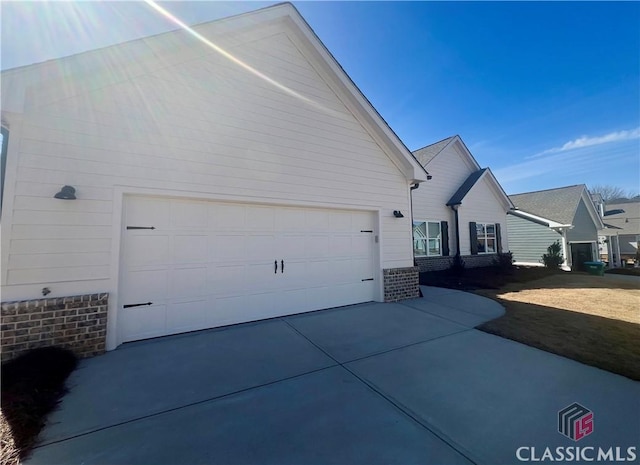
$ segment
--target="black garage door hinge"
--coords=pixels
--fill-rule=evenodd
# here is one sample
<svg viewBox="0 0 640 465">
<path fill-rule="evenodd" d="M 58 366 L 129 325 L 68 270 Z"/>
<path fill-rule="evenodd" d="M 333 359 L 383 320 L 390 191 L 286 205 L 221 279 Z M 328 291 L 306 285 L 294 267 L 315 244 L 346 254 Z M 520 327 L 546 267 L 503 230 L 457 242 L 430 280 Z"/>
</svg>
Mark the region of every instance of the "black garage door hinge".
<svg viewBox="0 0 640 465">
<path fill-rule="evenodd" d="M 123 305 L 123 308 L 127 308 L 143 306 L 149 306 L 153 304 L 152 302 L 149 302 L 145 303 L 131 304 Z"/>
<path fill-rule="evenodd" d="M 368 278 L 366 279 L 361 279 L 362 282 L 367 281 L 372 281 L 375 279 L 373 278 Z"/>
<path fill-rule="evenodd" d="M 148 227 L 140 226 L 127 226 L 126 229 L 129 230 L 152 230 L 157 229 L 153 226 Z"/>
</svg>

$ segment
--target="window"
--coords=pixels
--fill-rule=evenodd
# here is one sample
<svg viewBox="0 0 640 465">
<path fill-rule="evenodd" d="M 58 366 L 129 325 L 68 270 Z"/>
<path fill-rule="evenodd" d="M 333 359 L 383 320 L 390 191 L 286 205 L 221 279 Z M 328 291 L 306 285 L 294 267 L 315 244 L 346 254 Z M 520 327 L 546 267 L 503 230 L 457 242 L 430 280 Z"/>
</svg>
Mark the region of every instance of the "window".
<svg viewBox="0 0 640 465">
<path fill-rule="evenodd" d="M 413 222 L 413 231 L 414 253 L 415 256 L 438 256 L 442 255 L 441 248 L 441 227 L 440 222 Z"/>
<path fill-rule="evenodd" d="M 478 249 L 478 253 L 496 253 L 496 224 L 476 223 L 476 229 Z"/>
</svg>

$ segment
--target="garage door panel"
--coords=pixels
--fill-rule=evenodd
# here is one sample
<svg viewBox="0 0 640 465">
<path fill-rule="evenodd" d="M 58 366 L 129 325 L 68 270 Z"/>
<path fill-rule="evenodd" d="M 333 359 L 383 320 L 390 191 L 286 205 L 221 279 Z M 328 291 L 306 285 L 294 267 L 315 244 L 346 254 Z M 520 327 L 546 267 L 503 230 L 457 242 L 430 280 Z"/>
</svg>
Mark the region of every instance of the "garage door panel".
<svg viewBox="0 0 640 465">
<path fill-rule="evenodd" d="M 306 235 L 281 234 L 278 238 L 276 247 L 274 250 L 275 255 L 279 253 L 282 255 L 279 259 L 287 259 L 291 260 L 307 258 L 308 254 L 307 247 L 307 239 Z"/>
<path fill-rule="evenodd" d="M 352 212 L 342 212 L 338 211 L 336 212 L 330 212 L 328 217 L 329 223 L 329 230 L 333 232 L 352 232 Z"/>
<path fill-rule="evenodd" d="M 284 208 L 276 210 L 276 231 L 288 233 L 299 231 L 306 231 L 307 229 L 305 222 L 306 220 L 305 211 L 301 209 Z"/>
<path fill-rule="evenodd" d="M 171 218 L 170 225 L 172 229 L 178 229 L 182 230 L 189 229 L 207 229 L 208 225 L 208 206 L 206 202 L 183 201 L 175 200 L 171 202 Z"/>
<path fill-rule="evenodd" d="M 124 254 L 128 264 L 134 266 L 157 265 L 169 263 L 169 236 L 159 234 L 154 236 L 137 234 L 128 237 L 125 246 Z"/>
<path fill-rule="evenodd" d="M 208 261 L 207 244 L 208 237 L 204 235 L 174 235 L 173 260 L 172 260 L 174 264 L 205 263 Z"/>
<path fill-rule="evenodd" d="M 209 301 L 206 299 L 192 301 L 175 303 L 168 306 L 167 315 L 167 328 L 171 333 L 190 331 L 200 329 L 207 326 L 207 314 L 209 310 Z"/>
<path fill-rule="evenodd" d="M 245 290 L 249 279 L 246 274 L 246 265 L 224 265 L 222 266 L 211 266 L 209 269 L 209 275 L 210 291 L 215 294 L 224 295 L 230 294 L 234 295 Z"/>
<path fill-rule="evenodd" d="M 306 237 L 306 251 L 307 257 L 312 259 L 323 258 L 329 257 L 329 237 L 314 234 Z"/>
<path fill-rule="evenodd" d="M 244 207 L 233 204 L 224 205 L 218 204 L 211 204 L 208 209 L 209 227 L 211 230 L 218 231 L 242 231 L 246 230 L 246 212 Z"/>
<path fill-rule="evenodd" d="M 130 305 L 152 301 L 163 300 L 167 298 L 168 288 L 168 270 L 153 270 L 151 271 L 133 271 L 127 274 L 126 278 L 126 300 L 122 303 L 125 305 Z"/>
<path fill-rule="evenodd" d="M 192 296 L 201 296 L 206 294 L 207 274 L 207 267 L 200 267 L 198 268 L 175 268 L 170 271 L 169 292 L 168 298 L 180 298 Z"/>
<path fill-rule="evenodd" d="M 120 341 L 128 341 L 261 319 L 372 300 L 376 290 L 376 283 L 361 281 L 378 275 L 374 271 L 374 235 L 360 230 L 373 230 L 374 218 L 373 213 L 322 209 L 220 203 L 196 200 L 127 197 L 125 207 L 127 223 L 137 226 L 155 226 L 153 230 L 123 229 L 123 247 L 121 273 Z M 142 304 L 153 301 L 151 306 L 121 308 L 127 304 Z"/>
<path fill-rule="evenodd" d="M 341 235 L 335 234 L 330 237 L 329 246 L 329 256 L 334 257 L 348 256 L 352 254 L 352 235 Z"/>
<path fill-rule="evenodd" d="M 247 230 L 262 231 L 266 232 L 275 230 L 275 210 L 271 207 L 246 207 L 246 216 L 247 220 L 246 225 Z"/>
<path fill-rule="evenodd" d="M 153 226 L 160 229 L 166 229 L 170 223 L 170 213 L 166 199 L 135 198 L 127 202 L 125 213 L 125 222 L 127 226 Z"/>
<path fill-rule="evenodd" d="M 209 261 L 214 262 L 220 262 L 224 263 L 236 261 L 243 261 L 247 258 L 246 245 L 247 240 L 244 234 L 227 235 L 225 234 L 217 234 L 209 237 Z"/>
<path fill-rule="evenodd" d="M 276 237 L 273 235 L 263 235 L 251 234 L 246 237 L 246 260 L 257 261 L 274 260 L 278 258 L 276 250 Z"/>
<path fill-rule="evenodd" d="M 273 261 L 263 261 L 246 265 L 245 269 L 246 281 L 245 286 L 246 292 L 253 293 L 267 291 L 273 289 L 277 283 L 276 278 L 277 280 L 278 275 L 275 271 L 275 260 Z"/>
<path fill-rule="evenodd" d="M 123 337 L 125 341 L 142 339 L 159 336 L 166 334 L 166 305 L 153 305 L 151 306 L 137 307 L 126 309 L 127 311 L 119 315 L 119 324 L 122 329 Z"/>
</svg>

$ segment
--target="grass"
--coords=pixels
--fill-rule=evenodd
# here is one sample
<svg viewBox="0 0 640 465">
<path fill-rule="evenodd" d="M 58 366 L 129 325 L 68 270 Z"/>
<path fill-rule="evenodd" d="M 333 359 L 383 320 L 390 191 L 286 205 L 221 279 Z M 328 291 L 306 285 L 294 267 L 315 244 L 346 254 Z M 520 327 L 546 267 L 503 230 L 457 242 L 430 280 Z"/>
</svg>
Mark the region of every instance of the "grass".
<svg viewBox="0 0 640 465">
<path fill-rule="evenodd" d="M 3 364 L 1 369 L 2 391 L 2 404 L 0 414 L 0 438 L 2 449 L 0 453 L 0 465 L 16 465 L 27 457 L 36 442 L 37 436 L 45 425 L 47 415 L 56 408 L 62 396 L 66 393 L 65 382 L 67 378 L 77 365 L 77 357 L 69 350 L 53 347 L 48 347 L 33 350 Z"/>
<path fill-rule="evenodd" d="M 497 269 L 486 268 L 465 270 L 461 276 L 455 276 L 451 273 L 444 273 L 438 278 L 425 274 L 420 283 L 473 291 L 500 302 L 506 309 L 506 314 L 502 317 L 479 326 L 480 330 L 510 339 L 640 381 L 640 287 L 638 282 L 613 276 L 594 276 L 583 273 L 551 272 L 542 268 L 516 268 L 511 272 L 500 273 Z"/>
<path fill-rule="evenodd" d="M 615 268 L 604 271 L 607 274 L 617 274 L 621 275 L 640 276 L 640 268 Z"/>
</svg>

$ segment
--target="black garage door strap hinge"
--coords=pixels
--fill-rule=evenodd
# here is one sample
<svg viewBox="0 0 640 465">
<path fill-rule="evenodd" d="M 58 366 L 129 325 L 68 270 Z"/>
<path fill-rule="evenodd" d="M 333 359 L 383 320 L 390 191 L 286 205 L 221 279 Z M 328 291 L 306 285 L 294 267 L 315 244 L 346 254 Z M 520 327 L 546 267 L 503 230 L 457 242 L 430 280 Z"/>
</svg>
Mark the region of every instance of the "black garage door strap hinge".
<svg viewBox="0 0 640 465">
<path fill-rule="evenodd" d="M 143 306 L 149 306 L 153 304 L 152 302 L 149 302 L 145 303 L 131 304 L 123 305 L 123 308 L 127 308 Z"/>
<path fill-rule="evenodd" d="M 148 227 L 140 226 L 127 226 L 126 229 L 129 230 L 152 230 L 157 229 L 153 226 Z"/>
<path fill-rule="evenodd" d="M 368 278 L 366 279 L 361 279 L 362 282 L 367 281 L 372 281 L 375 279 L 373 278 Z"/>
<path fill-rule="evenodd" d="M 373 230 L 360 230 L 360 232 L 365 233 L 373 233 Z"/>
</svg>

